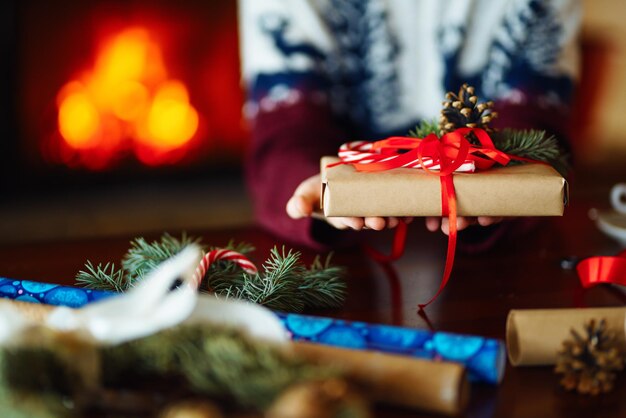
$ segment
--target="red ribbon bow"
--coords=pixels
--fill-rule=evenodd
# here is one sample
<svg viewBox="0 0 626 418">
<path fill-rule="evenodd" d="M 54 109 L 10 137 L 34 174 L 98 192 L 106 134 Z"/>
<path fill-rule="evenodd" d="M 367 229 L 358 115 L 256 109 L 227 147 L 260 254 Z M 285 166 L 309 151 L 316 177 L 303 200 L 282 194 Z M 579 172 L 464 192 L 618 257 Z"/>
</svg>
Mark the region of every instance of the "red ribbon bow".
<svg viewBox="0 0 626 418">
<path fill-rule="evenodd" d="M 407 137 L 391 137 L 374 143 L 371 150 L 377 150 L 382 154 L 394 155 L 397 157 L 384 161 L 365 163 L 356 162 L 352 163 L 357 171 L 382 171 L 401 167 L 417 159 L 426 173 L 440 177 L 442 206 L 442 215 L 449 218 L 449 235 L 446 260 L 442 281 L 436 294 L 427 302 L 418 306 L 424 308 L 435 300 L 441 294 L 449 279 L 453 266 L 457 240 L 457 203 L 453 180 L 453 173 L 467 160 L 473 161 L 478 169 L 488 169 L 496 163 L 507 165 L 512 159 L 521 160 L 496 149 L 487 132 L 478 128 L 460 128 L 439 138 L 435 134 L 431 134 L 422 139 Z M 406 234 L 406 224 L 401 222 L 396 232 L 392 253 L 385 261 L 395 260 L 400 257 L 404 250 Z M 423 161 L 425 156 L 439 162 L 440 170 L 436 171 L 428 168 Z M 465 138 L 472 133 L 478 140 L 481 145 L 473 145 Z M 376 259 L 382 260 L 379 254 Z M 401 154 L 405 150 L 409 150 Z"/>
<path fill-rule="evenodd" d="M 436 134 L 431 134 L 422 139 L 409 137 L 391 137 L 374 143 L 371 150 L 378 150 L 381 154 L 396 155 L 402 150 L 408 150 L 396 158 L 385 161 L 370 163 L 354 163 L 355 168 L 359 171 L 382 171 L 401 167 L 408 163 L 417 159 L 422 167 L 427 173 L 442 177 L 450 175 L 462 165 L 467 160 L 473 161 L 478 169 L 488 169 L 496 163 L 503 165 L 508 164 L 512 157 L 501 151 L 497 150 L 487 132 L 478 128 L 461 128 L 437 138 Z M 440 171 L 435 171 L 428 168 L 422 160 L 427 157 L 440 162 Z M 481 146 L 470 144 L 466 138 L 470 133 L 474 134 L 479 141 Z"/>
</svg>

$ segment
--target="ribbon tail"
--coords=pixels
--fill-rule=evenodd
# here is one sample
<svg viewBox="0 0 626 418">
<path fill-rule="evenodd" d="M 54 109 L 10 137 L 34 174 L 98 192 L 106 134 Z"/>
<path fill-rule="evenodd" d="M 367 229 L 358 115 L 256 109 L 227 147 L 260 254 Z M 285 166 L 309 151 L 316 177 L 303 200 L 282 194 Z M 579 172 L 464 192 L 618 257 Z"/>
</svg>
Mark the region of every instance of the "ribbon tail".
<svg viewBox="0 0 626 418">
<path fill-rule="evenodd" d="M 446 213 L 449 220 L 449 233 L 446 260 L 444 270 L 443 277 L 438 290 L 434 296 L 425 303 L 417 305 L 421 311 L 430 304 L 441 294 L 448 282 L 453 268 L 457 241 L 457 204 L 452 175 L 448 175 L 440 177 L 441 182 L 442 200 L 442 213 L 445 217 Z"/>
<path fill-rule="evenodd" d="M 397 260 L 402 257 L 405 249 L 407 230 L 407 224 L 401 218 L 395 231 L 391 254 L 387 255 L 369 246 L 365 246 L 365 250 L 370 257 L 376 261 L 382 263 L 388 263 Z"/>
</svg>

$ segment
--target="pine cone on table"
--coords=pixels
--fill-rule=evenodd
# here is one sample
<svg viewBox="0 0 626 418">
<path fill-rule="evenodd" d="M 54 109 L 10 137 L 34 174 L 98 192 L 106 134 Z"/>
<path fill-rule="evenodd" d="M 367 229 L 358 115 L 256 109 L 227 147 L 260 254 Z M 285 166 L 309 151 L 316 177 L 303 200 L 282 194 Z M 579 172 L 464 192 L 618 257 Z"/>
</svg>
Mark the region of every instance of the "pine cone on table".
<svg viewBox="0 0 626 418">
<path fill-rule="evenodd" d="M 563 348 L 558 354 L 555 372 L 564 375 L 560 383 L 566 390 L 575 390 L 580 393 L 595 395 L 612 390 L 617 372 L 623 370 L 625 361 L 624 354 L 621 350 L 615 334 L 606 329 L 606 320 L 602 319 L 598 324 L 594 319 L 584 325 L 586 336 L 582 336 L 572 328 L 571 332 L 572 338 L 563 342 Z"/>
<path fill-rule="evenodd" d="M 496 112 L 492 111 L 493 105 L 492 101 L 478 103 L 478 98 L 475 94 L 475 88 L 465 83 L 461 87 L 458 93 L 448 92 L 444 101 L 439 124 L 440 134 L 442 135 L 464 127 L 485 129 L 484 130 L 490 133 L 489 123 L 497 116 Z"/>
</svg>

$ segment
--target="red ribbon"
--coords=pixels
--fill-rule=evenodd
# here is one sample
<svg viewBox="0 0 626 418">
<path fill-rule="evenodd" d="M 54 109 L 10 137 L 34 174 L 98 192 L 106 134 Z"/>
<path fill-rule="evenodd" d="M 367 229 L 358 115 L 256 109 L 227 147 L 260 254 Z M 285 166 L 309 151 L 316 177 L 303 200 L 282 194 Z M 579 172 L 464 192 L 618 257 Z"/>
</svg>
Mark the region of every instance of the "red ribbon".
<svg viewBox="0 0 626 418">
<path fill-rule="evenodd" d="M 576 268 L 583 287 L 588 288 L 598 284 L 606 283 L 607 284 L 614 284 L 626 286 L 626 249 L 615 256 L 604 256 L 590 257 L 579 262 Z"/>
<path fill-rule="evenodd" d="M 422 139 L 409 137 L 391 137 L 374 143 L 371 150 L 377 150 L 384 154 L 398 154 L 400 150 L 408 150 L 396 158 L 386 161 L 370 163 L 354 163 L 355 168 L 359 171 L 383 171 L 401 167 L 406 164 L 417 159 L 424 170 L 430 174 L 440 176 L 450 175 L 456 170 L 467 160 L 472 160 L 478 169 L 488 169 L 496 163 L 507 165 L 511 159 L 519 159 L 496 149 L 490 137 L 484 130 L 477 128 L 460 128 L 439 138 L 435 134 L 431 134 Z M 435 171 L 427 168 L 423 163 L 424 156 L 440 161 L 440 171 Z M 466 138 L 472 132 L 478 139 L 481 146 L 470 144 Z"/>
<path fill-rule="evenodd" d="M 379 262 L 386 263 L 399 259 L 404 254 L 407 231 L 407 224 L 401 219 L 400 219 L 394 235 L 391 254 L 387 255 L 380 252 L 369 246 L 364 247 L 370 257 Z"/>
<path fill-rule="evenodd" d="M 407 137 L 391 137 L 374 143 L 372 150 L 378 150 L 381 154 L 398 155 L 398 157 L 385 161 L 369 163 L 352 163 L 357 171 L 371 172 L 388 170 L 401 167 L 406 164 L 417 159 L 426 173 L 440 177 L 442 206 L 442 216 L 449 217 L 449 235 L 446 259 L 443 277 L 438 290 L 428 302 L 418 305 L 422 309 L 434 301 L 441 293 L 448 282 L 453 267 L 457 240 L 457 203 L 453 179 L 453 174 L 466 160 L 472 160 L 478 169 L 488 169 L 496 163 L 506 165 L 513 159 L 519 159 L 496 149 L 491 138 L 484 130 L 477 128 L 461 128 L 437 138 L 436 134 L 431 134 L 422 139 Z M 376 260 L 383 261 L 396 260 L 404 251 L 406 232 L 406 225 L 401 221 L 394 240 L 394 248 L 391 255 L 386 257 L 376 252 L 371 252 Z M 440 170 L 436 171 L 427 168 L 423 161 L 424 156 L 439 161 Z M 472 133 L 478 140 L 480 145 L 473 145 L 465 138 Z M 400 155 L 400 150 L 409 150 Z"/>
</svg>

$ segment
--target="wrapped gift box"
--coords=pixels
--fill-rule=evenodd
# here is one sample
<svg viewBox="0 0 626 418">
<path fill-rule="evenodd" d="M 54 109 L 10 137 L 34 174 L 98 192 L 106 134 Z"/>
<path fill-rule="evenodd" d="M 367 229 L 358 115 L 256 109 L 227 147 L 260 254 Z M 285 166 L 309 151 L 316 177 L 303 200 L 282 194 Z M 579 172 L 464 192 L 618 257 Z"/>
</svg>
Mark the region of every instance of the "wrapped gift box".
<svg viewBox="0 0 626 418">
<path fill-rule="evenodd" d="M 441 216 L 441 184 L 438 176 L 431 175 L 419 169 L 400 168 L 386 171 L 370 172 L 358 172 L 350 163 L 329 167 L 327 166 L 340 160 L 335 157 L 324 157 L 321 162 L 322 182 L 321 203 L 325 216 Z M 568 201 L 568 191 L 567 182 L 558 172 L 548 165 L 531 163 L 505 167 L 499 167 L 473 173 L 454 173 L 454 182 L 459 216 L 561 216 Z"/>
</svg>

